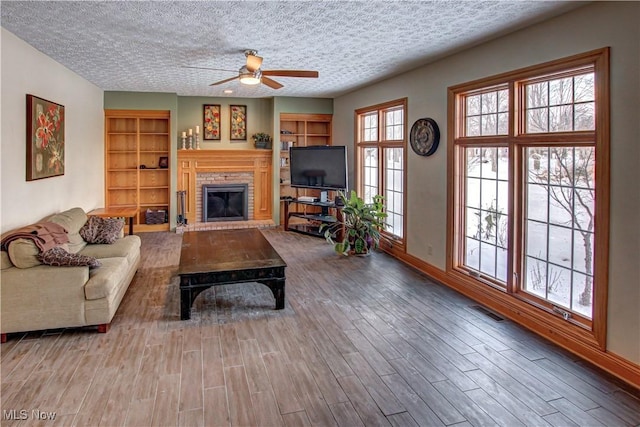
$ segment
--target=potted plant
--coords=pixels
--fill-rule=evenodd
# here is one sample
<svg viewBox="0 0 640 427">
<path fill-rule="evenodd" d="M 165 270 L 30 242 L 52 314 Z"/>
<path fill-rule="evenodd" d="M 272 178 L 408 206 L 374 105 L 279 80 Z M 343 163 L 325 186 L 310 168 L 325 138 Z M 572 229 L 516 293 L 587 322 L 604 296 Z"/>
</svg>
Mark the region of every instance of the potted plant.
<svg viewBox="0 0 640 427">
<path fill-rule="evenodd" d="M 344 205 L 341 209 L 342 215 L 342 220 L 332 224 L 324 224 L 321 228 L 324 232 L 324 236 L 329 243 L 333 244 L 336 252 L 345 255 L 368 255 L 370 250 L 378 247 L 380 238 L 380 232 L 386 225 L 384 219 L 388 216 L 383 210 L 383 197 L 379 195 L 373 196 L 373 203 L 366 203 L 352 190 L 348 199 L 343 192 L 338 192 L 338 197 Z M 335 241 L 334 236 L 339 235 L 338 230 L 344 226 L 344 233 L 342 233 L 342 241 Z"/>
<path fill-rule="evenodd" d="M 254 141 L 254 146 L 257 148 L 266 149 L 270 149 L 271 147 L 272 140 L 270 135 L 266 133 L 262 132 L 260 132 L 253 135 L 252 134 L 252 138 Z"/>
</svg>

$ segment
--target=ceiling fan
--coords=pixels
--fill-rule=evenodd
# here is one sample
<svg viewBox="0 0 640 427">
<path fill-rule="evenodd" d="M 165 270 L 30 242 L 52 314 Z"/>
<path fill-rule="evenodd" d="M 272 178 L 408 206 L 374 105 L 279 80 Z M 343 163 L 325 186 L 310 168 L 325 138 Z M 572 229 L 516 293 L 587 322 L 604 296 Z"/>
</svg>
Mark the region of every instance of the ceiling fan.
<svg viewBox="0 0 640 427">
<path fill-rule="evenodd" d="M 262 83 L 273 89 L 281 89 L 283 85 L 267 76 L 317 78 L 319 74 L 317 71 L 299 70 L 263 70 L 260 68 L 264 58 L 257 56 L 257 51 L 253 50 L 245 50 L 244 53 L 247 59 L 246 64 L 239 69 L 238 76 L 236 76 L 213 83 L 209 86 L 214 86 L 226 83 L 238 79 L 242 84 L 251 85 L 255 85 Z M 214 70 L 235 72 L 236 71 L 202 67 L 185 67 L 190 68 Z"/>
</svg>

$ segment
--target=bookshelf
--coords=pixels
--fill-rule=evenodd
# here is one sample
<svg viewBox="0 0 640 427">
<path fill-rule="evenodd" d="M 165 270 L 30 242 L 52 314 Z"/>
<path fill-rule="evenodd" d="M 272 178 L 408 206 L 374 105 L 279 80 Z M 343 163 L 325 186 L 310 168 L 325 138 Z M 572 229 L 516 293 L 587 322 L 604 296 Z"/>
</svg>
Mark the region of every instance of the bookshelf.
<svg viewBox="0 0 640 427">
<path fill-rule="evenodd" d="M 164 231 L 169 229 L 168 216 L 170 204 L 170 112 L 150 110 L 105 110 L 105 204 L 107 208 L 136 208 L 138 213 L 134 220 L 134 231 Z"/>
</svg>

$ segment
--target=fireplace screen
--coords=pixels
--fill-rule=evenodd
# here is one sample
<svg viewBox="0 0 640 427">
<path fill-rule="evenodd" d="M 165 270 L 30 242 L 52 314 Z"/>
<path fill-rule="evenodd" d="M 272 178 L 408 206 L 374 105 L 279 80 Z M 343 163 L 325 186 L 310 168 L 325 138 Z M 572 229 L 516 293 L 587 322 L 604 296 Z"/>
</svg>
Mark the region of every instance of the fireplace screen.
<svg viewBox="0 0 640 427">
<path fill-rule="evenodd" d="M 203 222 L 224 221 L 236 221 L 248 219 L 248 184 L 234 184 L 232 185 L 203 185 L 203 195 L 202 202 Z"/>
</svg>

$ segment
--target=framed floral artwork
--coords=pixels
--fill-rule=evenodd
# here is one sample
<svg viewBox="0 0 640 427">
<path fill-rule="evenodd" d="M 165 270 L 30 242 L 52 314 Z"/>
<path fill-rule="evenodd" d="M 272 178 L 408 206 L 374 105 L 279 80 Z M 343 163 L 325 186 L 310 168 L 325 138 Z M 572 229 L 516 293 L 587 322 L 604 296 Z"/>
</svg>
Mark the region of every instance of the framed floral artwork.
<svg viewBox="0 0 640 427">
<path fill-rule="evenodd" d="M 27 139 L 26 180 L 30 181 L 57 176 L 64 175 L 65 163 L 65 106 L 31 95 L 27 94 L 26 98 L 27 114 Z"/>
<path fill-rule="evenodd" d="M 203 118 L 204 140 L 221 140 L 220 121 L 221 105 L 203 105 Z"/>
<path fill-rule="evenodd" d="M 244 105 L 230 105 L 230 140 L 247 140 L 247 107 Z"/>
</svg>

